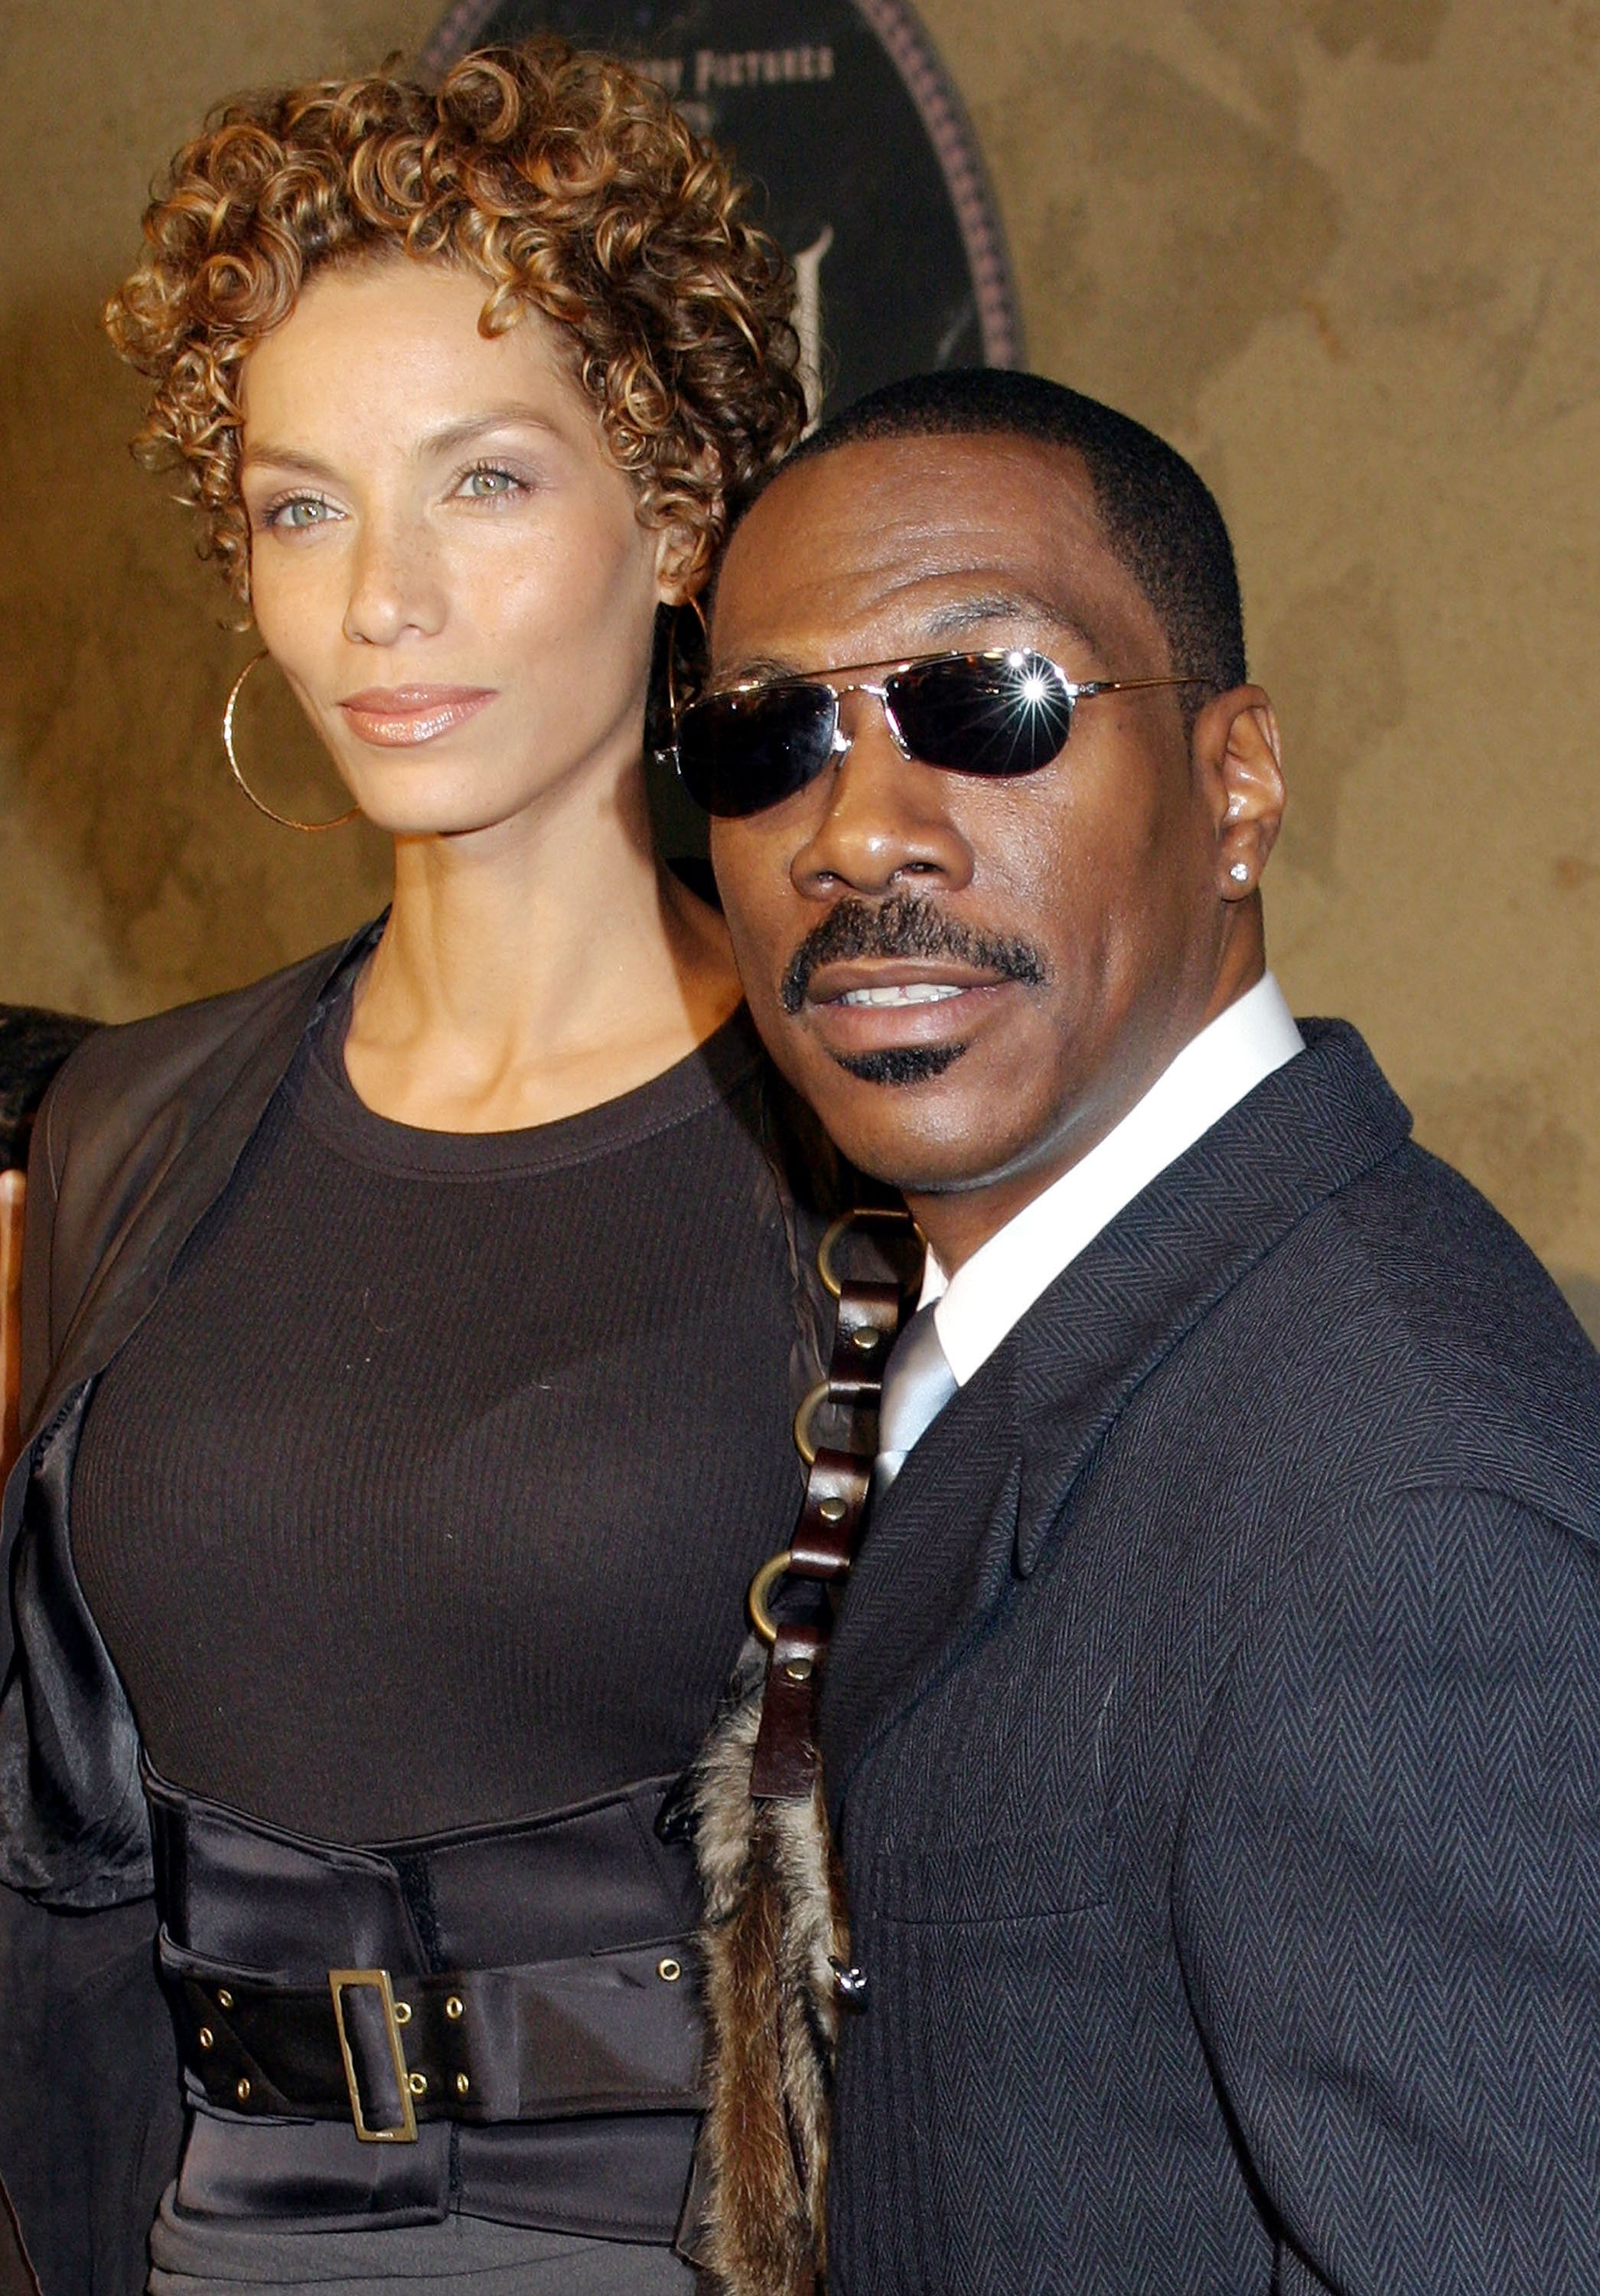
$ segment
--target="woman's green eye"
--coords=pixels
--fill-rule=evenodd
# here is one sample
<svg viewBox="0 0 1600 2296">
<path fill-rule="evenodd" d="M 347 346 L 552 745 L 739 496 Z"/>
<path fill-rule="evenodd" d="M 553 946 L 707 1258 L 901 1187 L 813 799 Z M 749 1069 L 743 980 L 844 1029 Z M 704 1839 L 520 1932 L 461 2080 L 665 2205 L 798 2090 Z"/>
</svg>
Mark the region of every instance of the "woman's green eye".
<svg viewBox="0 0 1600 2296">
<path fill-rule="evenodd" d="M 281 504 L 272 514 L 272 523 L 292 528 L 304 528 L 324 522 L 333 515 L 331 504 L 316 498 L 299 497 Z"/>
<path fill-rule="evenodd" d="M 519 482 L 512 472 L 496 467 L 488 466 L 472 470 L 466 474 L 460 489 L 471 497 L 479 499 L 503 497 L 518 491 Z"/>
</svg>

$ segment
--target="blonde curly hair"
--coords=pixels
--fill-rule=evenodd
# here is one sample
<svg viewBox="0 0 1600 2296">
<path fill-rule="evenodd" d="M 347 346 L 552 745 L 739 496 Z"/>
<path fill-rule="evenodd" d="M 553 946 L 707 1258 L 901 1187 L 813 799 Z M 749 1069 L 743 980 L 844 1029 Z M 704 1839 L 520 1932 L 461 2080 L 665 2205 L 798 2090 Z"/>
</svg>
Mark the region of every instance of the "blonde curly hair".
<svg viewBox="0 0 1600 2296">
<path fill-rule="evenodd" d="M 253 347 L 288 317 L 306 281 L 324 267 L 392 252 L 473 266 L 489 284 L 480 327 L 497 334 L 532 308 L 563 329 L 612 456 L 633 480 L 644 523 L 682 529 L 686 551 L 676 571 L 686 594 L 702 583 L 726 528 L 730 504 L 800 436 L 805 419 L 789 263 L 771 238 L 743 217 L 743 193 L 722 154 L 693 135 L 653 82 L 619 62 L 543 36 L 517 49 L 482 50 L 457 62 L 435 91 L 390 75 L 317 83 L 231 102 L 178 153 L 144 218 L 145 256 L 107 307 L 104 320 L 117 351 L 155 386 L 134 451 L 149 467 L 178 467 L 183 494 L 202 514 L 201 554 L 214 556 L 242 598 L 249 594 L 249 529 L 238 487 L 242 374 Z"/>
</svg>

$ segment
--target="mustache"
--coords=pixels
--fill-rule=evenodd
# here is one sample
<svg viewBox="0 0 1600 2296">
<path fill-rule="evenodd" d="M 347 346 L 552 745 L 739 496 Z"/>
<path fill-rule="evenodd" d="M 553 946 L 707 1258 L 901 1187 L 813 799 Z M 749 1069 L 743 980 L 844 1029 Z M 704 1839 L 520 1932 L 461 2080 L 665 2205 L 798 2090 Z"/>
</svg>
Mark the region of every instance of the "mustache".
<svg viewBox="0 0 1600 2296">
<path fill-rule="evenodd" d="M 902 892 L 874 905 L 856 898 L 842 899 L 800 943 L 784 975 L 779 992 L 783 1010 L 792 1017 L 802 1009 L 814 972 L 825 964 L 869 957 L 890 959 L 948 959 L 1030 986 L 1040 986 L 1047 975 L 1039 952 L 1021 939 L 989 935 L 946 914 L 932 900 Z"/>
</svg>

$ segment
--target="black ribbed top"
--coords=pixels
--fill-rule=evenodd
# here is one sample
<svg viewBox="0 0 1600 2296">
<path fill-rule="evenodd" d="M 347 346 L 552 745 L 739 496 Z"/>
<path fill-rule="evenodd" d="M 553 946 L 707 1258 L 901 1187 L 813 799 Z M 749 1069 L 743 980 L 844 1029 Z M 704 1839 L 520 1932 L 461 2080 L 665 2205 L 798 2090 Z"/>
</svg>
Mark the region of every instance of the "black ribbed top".
<svg viewBox="0 0 1600 2296">
<path fill-rule="evenodd" d="M 570 1119 L 514 1133 L 450 1136 L 394 1124 L 364 1108 L 342 1068 L 347 1000 L 308 1037 L 226 1191 L 191 1240 L 161 1300 L 99 1382 L 77 1458 L 72 1529 L 77 1569 L 159 1772 L 209 1798 L 324 1840 L 373 1843 L 534 1813 L 685 1765 L 698 1743 L 742 1637 L 744 1587 L 758 1563 L 787 1540 L 800 1486 L 790 1431 L 794 1318 L 786 1239 L 769 1168 L 753 1135 L 760 1054 L 742 1014 L 691 1057 L 639 1089 Z"/>
</svg>

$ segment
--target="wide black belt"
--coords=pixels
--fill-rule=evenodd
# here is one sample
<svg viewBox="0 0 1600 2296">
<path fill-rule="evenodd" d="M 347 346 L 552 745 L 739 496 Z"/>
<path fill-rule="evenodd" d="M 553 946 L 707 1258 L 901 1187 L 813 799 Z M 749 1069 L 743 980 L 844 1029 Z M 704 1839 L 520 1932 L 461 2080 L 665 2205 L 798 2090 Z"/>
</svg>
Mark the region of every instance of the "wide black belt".
<svg viewBox="0 0 1600 2296">
<path fill-rule="evenodd" d="M 330 2228 L 439 2219 L 454 2205 L 508 2221 L 621 2238 L 670 2241 L 677 2223 L 697 2126 L 702 2040 L 693 1930 L 699 1906 L 690 1848 L 656 1824 L 670 1781 L 656 1779 L 538 1819 L 369 1850 L 322 1843 L 242 1816 L 146 1775 L 156 1849 L 160 1966 L 171 1998 L 193 2120 L 177 2194 L 186 2210 Z"/>
<path fill-rule="evenodd" d="M 179 1949 L 163 1930 L 160 1962 L 176 2002 L 183 2064 L 210 2105 L 237 2114 L 349 2121 L 360 2142 L 415 2142 L 419 2125 L 442 2119 L 480 2125 L 587 2115 L 699 2108 L 702 2043 L 693 1951 L 685 1940 L 509 1968 L 423 1973 L 377 1967 L 331 1969 L 324 1984 L 297 1984 L 217 1964 Z"/>
</svg>

